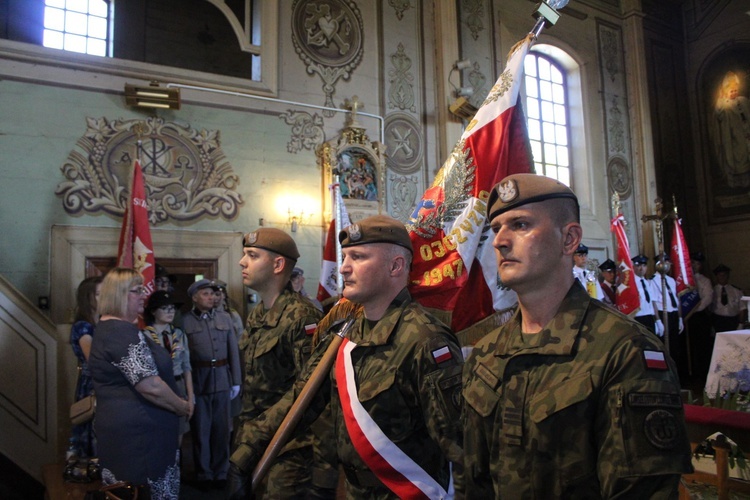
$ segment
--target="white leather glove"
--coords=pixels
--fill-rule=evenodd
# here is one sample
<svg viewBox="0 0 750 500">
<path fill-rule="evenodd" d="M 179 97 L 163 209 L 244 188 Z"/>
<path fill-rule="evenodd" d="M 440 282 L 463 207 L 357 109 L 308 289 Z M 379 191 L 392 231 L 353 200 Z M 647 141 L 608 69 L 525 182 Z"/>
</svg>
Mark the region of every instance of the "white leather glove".
<svg viewBox="0 0 750 500">
<path fill-rule="evenodd" d="M 231 387 L 230 394 L 230 399 L 234 399 L 239 395 L 240 391 L 240 386 L 238 385 L 234 385 Z"/>
<path fill-rule="evenodd" d="M 684 326 L 683 319 L 681 316 L 679 319 L 679 328 L 678 332 L 681 334 L 684 330 Z"/>
<path fill-rule="evenodd" d="M 657 319 L 655 323 L 655 332 L 659 337 L 663 337 L 665 329 L 663 323 L 661 319 Z"/>
</svg>

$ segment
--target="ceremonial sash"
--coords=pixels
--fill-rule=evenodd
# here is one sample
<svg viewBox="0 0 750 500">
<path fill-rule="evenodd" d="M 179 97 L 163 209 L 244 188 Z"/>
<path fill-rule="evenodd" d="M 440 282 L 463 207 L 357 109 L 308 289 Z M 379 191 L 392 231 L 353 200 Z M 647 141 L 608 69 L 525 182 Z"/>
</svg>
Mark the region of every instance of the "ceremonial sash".
<svg viewBox="0 0 750 500">
<path fill-rule="evenodd" d="M 355 378 L 351 356 L 351 352 L 357 345 L 345 338 L 338 352 L 336 363 L 336 378 L 343 416 L 349 436 L 356 450 L 369 469 L 395 494 L 404 499 L 441 499 L 448 498 L 448 494 L 433 477 L 425 471 L 385 435 L 358 400 Z"/>
</svg>

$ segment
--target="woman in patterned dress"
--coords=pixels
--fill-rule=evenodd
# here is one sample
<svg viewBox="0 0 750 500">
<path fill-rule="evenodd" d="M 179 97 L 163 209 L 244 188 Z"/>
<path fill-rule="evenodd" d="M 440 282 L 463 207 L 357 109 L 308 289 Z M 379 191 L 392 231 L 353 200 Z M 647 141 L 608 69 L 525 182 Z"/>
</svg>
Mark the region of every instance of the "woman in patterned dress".
<svg viewBox="0 0 750 500">
<path fill-rule="evenodd" d="M 134 269 L 114 268 L 103 279 L 99 305 L 100 320 L 92 345 L 89 363 L 97 397 L 97 408 L 94 422 L 103 483 L 107 486 L 124 480 L 149 491 L 152 499 L 178 499 L 180 481 L 178 438 L 179 417 L 190 414 L 191 404 L 177 395 L 170 354 L 137 328 L 137 317 L 143 312 L 146 293 L 141 276 Z"/>
<path fill-rule="evenodd" d="M 76 294 L 77 303 L 75 321 L 71 328 L 70 341 L 74 353 L 78 361 L 78 376 L 75 394 L 75 402 L 91 394 L 93 390 L 93 385 L 88 362 L 95 326 L 98 320 L 97 303 L 101 288 L 102 276 L 85 278 L 78 286 Z M 96 443 L 91 421 L 72 426 L 72 451 L 76 458 L 96 457 Z"/>
</svg>

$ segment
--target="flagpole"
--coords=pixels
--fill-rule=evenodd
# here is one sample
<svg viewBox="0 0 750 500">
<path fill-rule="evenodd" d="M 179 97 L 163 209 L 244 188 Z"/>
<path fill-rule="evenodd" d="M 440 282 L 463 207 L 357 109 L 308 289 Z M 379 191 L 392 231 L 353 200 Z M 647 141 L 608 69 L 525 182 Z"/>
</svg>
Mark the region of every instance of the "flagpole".
<svg viewBox="0 0 750 500">
<path fill-rule="evenodd" d="M 341 297 L 343 290 L 343 278 L 339 270 L 339 267 L 342 261 L 342 252 L 340 243 L 338 237 L 338 235 L 342 229 L 342 219 L 343 213 L 342 208 L 338 202 L 341 197 L 339 196 L 340 188 L 340 173 L 337 167 L 332 170 L 333 177 L 332 192 L 335 217 L 335 233 L 334 237 L 336 249 L 336 261 L 335 265 L 336 271 L 337 295 Z"/>
<path fill-rule="evenodd" d="M 687 318 L 684 318 L 683 321 L 685 338 L 686 350 L 688 369 L 688 374 L 692 376 L 692 364 L 690 344 L 689 334 L 689 330 L 687 327 Z M 679 218 L 675 195 L 673 193 L 672 197 L 673 205 L 673 215 L 675 224 L 679 224 Z M 676 288 L 674 294 L 677 296 L 678 304 L 678 313 L 681 317 L 682 313 L 682 307 L 679 301 L 679 296 Z M 682 265 L 682 261 L 678 264 Z M 674 241 L 672 244 L 674 245 Z"/>
</svg>

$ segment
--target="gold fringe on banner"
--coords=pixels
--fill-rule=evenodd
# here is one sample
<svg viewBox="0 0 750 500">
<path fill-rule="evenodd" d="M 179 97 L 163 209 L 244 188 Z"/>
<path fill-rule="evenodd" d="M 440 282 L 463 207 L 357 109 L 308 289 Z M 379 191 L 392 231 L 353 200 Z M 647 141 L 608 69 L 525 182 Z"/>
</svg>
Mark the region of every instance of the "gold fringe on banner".
<svg viewBox="0 0 750 500">
<path fill-rule="evenodd" d="M 519 41 L 515 44 L 513 46 L 510 50 L 507 56 L 506 61 L 510 60 L 513 55 L 522 45 L 528 41 L 532 43 L 534 42 L 536 37 L 532 36 L 534 35 L 530 33 L 528 35 Z"/>
</svg>

